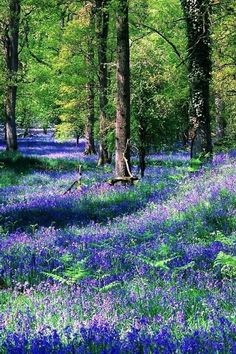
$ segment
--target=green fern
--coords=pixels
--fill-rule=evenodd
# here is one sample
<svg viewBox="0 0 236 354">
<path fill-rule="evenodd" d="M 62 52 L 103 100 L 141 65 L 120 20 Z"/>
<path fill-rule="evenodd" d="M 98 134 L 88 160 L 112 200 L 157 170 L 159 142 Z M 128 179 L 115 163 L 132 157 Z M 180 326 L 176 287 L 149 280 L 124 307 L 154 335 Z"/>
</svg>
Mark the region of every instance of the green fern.
<svg viewBox="0 0 236 354">
<path fill-rule="evenodd" d="M 155 268 L 159 268 L 165 270 L 169 270 L 169 266 L 168 268 L 167 263 L 176 258 L 177 257 L 174 257 L 162 260 L 153 260 L 147 257 L 144 257 L 143 260 L 145 264 L 146 262 L 146 264 Z"/>
<path fill-rule="evenodd" d="M 60 282 L 60 283 L 70 285 L 76 283 L 81 280 L 87 277 L 92 274 L 85 268 L 84 262 L 85 264 L 85 260 L 81 260 L 83 261 L 78 262 L 72 266 L 69 267 L 60 275 L 53 273 L 47 272 L 43 272 L 46 276 L 50 277 L 54 280 Z"/>
<path fill-rule="evenodd" d="M 229 246 L 233 246 L 236 242 L 236 234 L 232 234 L 228 236 L 224 235 L 221 231 L 216 231 L 216 233 L 214 237 L 215 238 L 215 242 L 216 241 L 222 242 L 221 243 Z"/>
<path fill-rule="evenodd" d="M 225 253 L 221 251 L 217 256 L 214 263 L 214 267 L 220 267 L 222 275 L 228 277 L 232 278 L 236 278 L 236 257 L 226 254 Z"/>
<path fill-rule="evenodd" d="M 192 261 L 188 263 L 183 266 L 176 267 L 174 270 L 174 272 L 179 272 L 184 271 L 188 269 L 193 268 L 195 266 L 195 262 L 193 261 Z"/>
<path fill-rule="evenodd" d="M 44 275 L 48 277 L 53 279 L 53 280 L 62 284 L 70 285 L 72 284 L 68 279 L 64 278 L 61 276 L 53 273 L 47 272 L 43 272 Z"/>
<path fill-rule="evenodd" d="M 63 254 L 60 258 L 60 261 L 64 263 L 63 264 L 67 265 L 71 263 L 73 260 L 73 258 L 71 254 L 67 253 Z"/>
<path fill-rule="evenodd" d="M 75 283 L 91 274 L 90 273 L 86 268 L 85 270 L 83 262 L 78 262 L 78 263 L 74 265 L 74 266 L 67 269 L 64 273 L 65 277 L 71 281 L 71 282 Z"/>
</svg>

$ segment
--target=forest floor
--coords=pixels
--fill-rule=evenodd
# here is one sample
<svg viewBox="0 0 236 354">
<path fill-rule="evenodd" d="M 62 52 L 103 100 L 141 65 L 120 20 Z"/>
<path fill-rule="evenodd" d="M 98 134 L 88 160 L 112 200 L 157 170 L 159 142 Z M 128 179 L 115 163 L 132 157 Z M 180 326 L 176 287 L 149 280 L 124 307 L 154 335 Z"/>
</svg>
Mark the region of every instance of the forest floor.
<svg viewBox="0 0 236 354">
<path fill-rule="evenodd" d="M 96 156 L 83 156 L 83 141 L 77 148 L 73 142 L 62 143 L 56 142 L 48 135 L 37 134 L 19 141 L 21 154 L 11 155 L 0 151 L 0 353 L 193 353 L 236 353 L 235 283 L 236 267 L 236 151 L 215 155 L 210 163 L 202 165 L 197 162 L 191 163 L 186 151 L 153 154 L 149 156 L 145 177 L 134 186 L 112 186 L 106 181 L 112 176 L 113 166 L 96 167 Z M 78 177 L 78 164 L 82 165 L 82 186 L 69 193 L 63 194 Z"/>
</svg>

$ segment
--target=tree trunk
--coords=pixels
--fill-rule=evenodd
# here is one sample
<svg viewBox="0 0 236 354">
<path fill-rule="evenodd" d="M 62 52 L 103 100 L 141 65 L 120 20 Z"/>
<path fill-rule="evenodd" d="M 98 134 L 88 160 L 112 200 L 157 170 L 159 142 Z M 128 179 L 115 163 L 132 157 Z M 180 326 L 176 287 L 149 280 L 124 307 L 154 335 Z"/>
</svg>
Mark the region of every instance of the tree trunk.
<svg viewBox="0 0 236 354">
<path fill-rule="evenodd" d="M 6 123 L 4 123 L 4 137 L 5 143 L 7 139 L 6 134 Z"/>
<path fill-rule="evenodd" d="M 124 177 L 129 176 L 130 162 L 130 149 L 129 145 L 130 133 L 130 61 L 129 38 L 128 8 L 128 0 L 119 0 L 118 5 L 116 25 L 117 33 L 117 101 L 116 124 L 116 145 L 115 168 L 115 173 L 117 177 Z"/>
<path fill-rule="evenodd" d="M 85 145 L 85 149 L 84 153 L 87 155 L 95 154 L 96 152 L 94 141 L 94 130 L 95 112 L 94 103 L 95 99 L 94 88 L 95 85 L 94 80 L 94 46 L 93 48 L 94 43 L 93 39 L 95 34 L 95 22 L 94 17 L 95 13 L 93 5 L 90 9 L 90 25 L 87 44 L 88 46 L 86 58 L 88 72 L 87 74 L 88 78 L 88 82 L 86 86 L 87 96 L 87 117 L 85 127 L 85 138 L 86 140 Z"/>
<path fill-rule="evenodd" d="M 83 152 L 87 155 L 95 154 L 96 153 L 94 141 L 93 129 L 95 117 L 94 108 L 94 82 L 91 81 L 91 82 L 87 84 L 87 102 L 88 114 L 85 129 L 85 140 L 86 138 L 85 146 L 85 152 Z"/>
<path fill-rule="evenodd" d="M 107 43 L 108 37 L 109 19 L 109 15 L 107 7 L 108 3 L 108 0 L 96 0 L 96 9 L 97 29 L 98 51 L 98 60 L 99 70 L 98 74 L 99 80 L 99 112 L 100 110 L 99 119 L 99 156 L 98 165 L 103 165 L 109 162 L 107 149 L 106 142 L 107 120 L 108 88 L 108 80 L 107 57 Z"/>
<path fill-rule="evenodd" d="M 138 130 L 139 142 L 138 146 L 139 164 L 139 168 L 141 176 L 141 178 L 143 178 L 146 167 L 146 160 L 145 162 L 146 154 L 147 134 L 147 123 L 145 117 L 142 115 L 138 115 L 139 120 L 138 121 Z"/>
<path fill-rule="evenodd" d="M 225 134 L 226 122 L 223 115 L 224 107 L 224 103 L 222 97 L 219 96 L 221 95 L 216 95 L 215 100 L 216 118 L 216 137 L 217 139 L 221 139 L 224 138 Z"/>
<path fill-rule="evenodd" d="M 9 151 L 16 151 L 17 149 L 17 137 L 16 130 L 15 115 L 16 99 L 17 87 L 15 86 L 9 86 L 6 91 L 5 108 L 6 129 L 6 140 L 7 148 L 5 148 Z"/>
<path fill-rule="evenodd" d="M 145 159 L 146 155 L 146 152 L 144 147 L 140 147 L 139 150 L 139 163 L 140 173 L 142 178 L 144 177 L 144 173 L 146 168 L 146 163 Z"/>
<path fill-rule="evenodd" d="M 7 28 L 5 28 L 4 47 L 4 57 L 7 70 L 7 85 L 5 93 L 5 113 L 6 135 L 7 150 L 12 151 L 17 150 L 17 145 L 16 122 L 15 124 L 16 116 L 16 106 L 17 90 L 17 86 L 16 79 L 17 81 L 18 63 L 18 44 L 19 34 L 20 12 L 20 0 L 10 0 L 9 9 L 9 22 Z"/>
<path fill-rule="evenodd" d="M 209 86 L 211 75 L 211 51 L 209 29 L 210 25 L 209 18 L 209 6 L 210 0 L 181 0 L 182 5 L 186 20 L 187 29 L 188 45 L 189 64 L 188 68 L 189 72 L 190 94 L 190 107 L 189 111 L 191 130 L 190 128 L 191 148 L 191 158 L 196 158 L 212 152 L 211 130 L 210 123 L 209 98 Z"/>
</svg>

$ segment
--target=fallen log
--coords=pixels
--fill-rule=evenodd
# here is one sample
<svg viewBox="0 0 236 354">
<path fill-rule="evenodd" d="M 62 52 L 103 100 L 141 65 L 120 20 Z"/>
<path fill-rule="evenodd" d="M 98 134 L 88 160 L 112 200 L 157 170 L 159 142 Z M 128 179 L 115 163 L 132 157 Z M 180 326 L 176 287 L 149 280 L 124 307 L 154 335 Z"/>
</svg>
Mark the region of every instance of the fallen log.
<svg viewBox="0 0 236 354">
<path fill-rule="evenodd" d="M 139 180 L 140 179 L 136 176 L 129 176 L 127 177 L 116 177 L 109 180 L 108 183 L 113 186 L 118 183 L 123 184 L 127 184 L 134 185 L 134 182 Z"/>
</svg>

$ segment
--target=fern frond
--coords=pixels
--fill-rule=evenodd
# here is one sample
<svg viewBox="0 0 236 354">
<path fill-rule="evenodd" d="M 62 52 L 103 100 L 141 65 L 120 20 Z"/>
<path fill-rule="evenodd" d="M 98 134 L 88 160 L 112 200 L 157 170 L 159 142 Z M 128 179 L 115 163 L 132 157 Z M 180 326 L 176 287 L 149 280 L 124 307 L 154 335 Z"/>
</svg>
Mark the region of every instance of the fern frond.
<svg viewBox="0 0 236 354">
<path fill-rule="evenodd" d="M 221 272 L 223 276 L 226 276 L 231 278 L 235 278 L 236 276 L 236 257 L 226 254 L 225 253 L 221 251 L 217 256 L 214 263 L 214 267 L 218 267 L 217 266 L 221 268 Z"/>
</svg>

